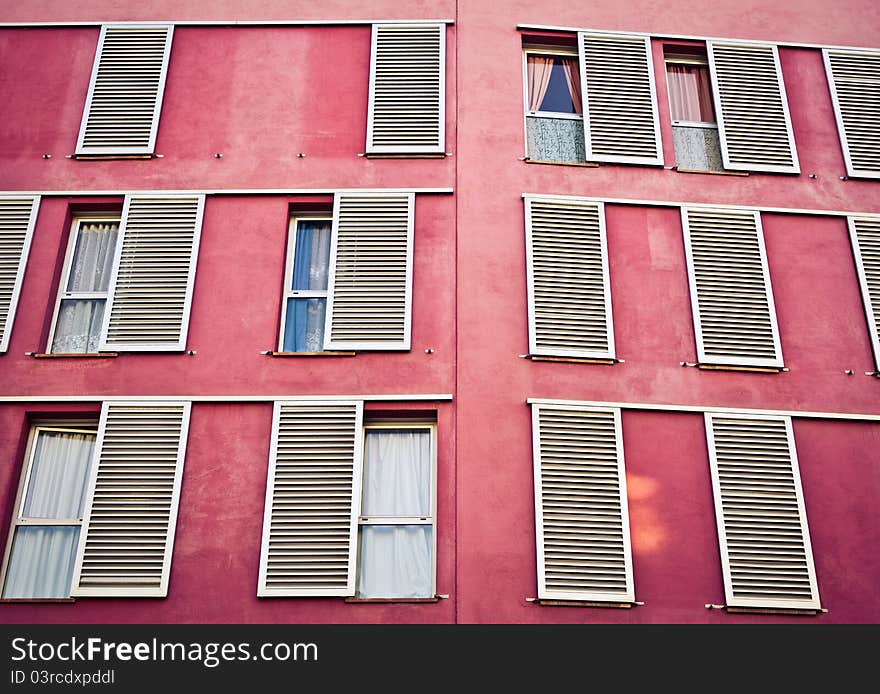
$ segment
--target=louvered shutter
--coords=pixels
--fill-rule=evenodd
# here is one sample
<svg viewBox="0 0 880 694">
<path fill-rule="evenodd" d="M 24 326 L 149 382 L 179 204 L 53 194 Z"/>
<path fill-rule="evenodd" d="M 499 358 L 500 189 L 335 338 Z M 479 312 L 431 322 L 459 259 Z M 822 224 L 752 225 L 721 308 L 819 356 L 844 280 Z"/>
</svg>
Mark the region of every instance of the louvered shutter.
<svg viewBox="0 0 880 694">
<path fill-rule="evenodd" d="M 371 69 L 367 131 L 367 153 L 445 153 L 445 24 L 379 24 L 372 27 Z"/>
<path fill-rule="evenodd" d="M 634 601 L 634 591 L 620 410 L 556 404 L 532 406 L 538 586 L 538 598 L 549 599 L 630 602 Z"/>
<path fill-rule="evenodd" d="M 823 49 L 823 56 L 837 122 L 839 136 L 849 176 L 866 178 L 880 178 L 880 97 L 880 52 L 851 50 Z"/>
<path fill-rule="evenodd" d="M 880 217 L 849 217 L 848 221 L 851 243 L 853 249 L 873 349 L 876 368 L 880 372 Z"/>
<path fill-rule="evenodd" d="M 532 354 L 595 358 L 614 358 L 614 345 L 604 211 L 603 203 L 526 198 L 526 231 L 529 304 L 530 349 Z"/>
<path fill-rule="evenodd" d="M 31 196 L 0 196 L 0 353 L 6 352 L 12 329 L 39 206 L 40 197 Z"/>
<path fill-rule="evenodd" d="M 189 402 L 104 402 L 96 447 L 97 464 L 93 466 L 77 554 L 72 594 L 76 596 L 163 597 L 167 595 L 191 406 Z"/>
<path fill-rule="evenodd" d="M 790 418 L 706 413 L 705 418 L 727 606 L 735 607 L 765 607 L 807 609 L 821 609 L 792 428 Z"/>
<path fill-rule="evenodd" d="M 783 361 L 759 212 L 692 208 L 682 208 L 682 214 L 690 287 L 691 299 L 699 362 L 709 364 L 782 368 Z"/>
<path fill-rule="evenodd" d="M 332 233 L 328 301 L 325 330 L 325 349 L 410 350 L 413 237 L 414 193 L 338 193 L 335 198 Z"/>
<path fill-rule="evenodd" d="M 204 205 L 204 196 L 195 195 L 175 196 L 129 195 L 125 202 L 113 274 L 110 281 L 109 308 L 105 313 L 100 350 L 105 351 L 181 351 L 185 349 Z"/>
<path fill-rule="evenodd" d="M 597 161 L 663 165 L 650 38 L 635 36 L 590 34 L 581 32 L 579 36 L 579 57 L 581 66 L 586 154 L 588 160 Z"/>
<path fill-rule="evenodd" d="M 363 403 L 356 401 L 291 401 L 275 403 L 263 529 L 258 596 L 354 596 L 355 588 L 358 518 L 360 514 L 363 442 Z"/>
<path fill-rule="evenodd" d="M 172 40 L 173 26 L 156 24 L 139 25 L 106 25 L 102 27 L 76 149 L 76 154 L 151 154 L 154 149 Z"/>
</svg>

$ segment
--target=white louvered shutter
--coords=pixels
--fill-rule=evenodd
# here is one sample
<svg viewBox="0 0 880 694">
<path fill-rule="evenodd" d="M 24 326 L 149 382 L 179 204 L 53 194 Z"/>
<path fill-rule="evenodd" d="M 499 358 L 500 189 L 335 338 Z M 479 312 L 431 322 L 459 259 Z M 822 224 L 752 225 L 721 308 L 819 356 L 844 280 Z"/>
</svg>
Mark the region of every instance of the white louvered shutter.
<svg viewBox="0 0 880 694">
<path fill-rule="evenodd" d="M 126 197 L 108 298 L 108 309 L 105 313 L 100 349 L 104 351 L 180 351 L 185 350 L 204 205 L 204 195 L 131 195 Z"/>
<path fill-rule="evenodd" d="M 848 221 L 851 243 L 853 250 L 873 349 L 876 369 L 880 372 L 880 217 L 849 217 Z"/>
<path fill-rule="evenodd" d="M 709 364 L 783 368 L 781 347 L 759 212 L 694 208 L 681 208 L 689 276 L 691 299 L 699 362 Z"/>
<path fill-rule="evenodd" d="M 870 51 L 823 49 L 823 56 L 837 122 L 839 136 L 849 176 L 866 178 L 880 178 L 880 84 L 880 51 Z"/>
<path fill-rule="evenodd" d="M 705 418 L 718 531 L 727 605 L 733 607 L 755 607 L 809 609 L 821 609 L 793 434 L 790 418 L 706 413 Z"/>
<path fill-rule="evenodd" d="M 39 206 L 40 198 L 35 196 L 23 196 L 0 196 L 0 353 L 5 353 L 8 347 L 30 247 Z"/>
<path fill-rule="evenodd" d="M 410 350 L 414 201 L 414 193 L 372 193 L 338 193 L 335 198 L 331 247 L 328 303 L 325 328 L 325 349 Z"/>
<path fill-rule="evenodd" d="M 173 26 L 157 24 L 139 25 L 106 25 L 102 27 L 76 149 L 76 154 L 152 154 L 154 149 L 172 40 Z"/>
<path fill-rule="evenodd" d="M 646 37 L 618 35 L 591 34 L 581 32 L 579 36 L 579 57 L 581 66 L 586 154 L 588 160 L 597 161 L 662 165 L 663 161 L 650 39 Z"/>
<path fill-rule="evenodd" d="M 191 406 L 190 402 L 104 402 L 95 453 L 97 463 L 93 466 L 77 554 L 72 592 L 74 596 L 163 597 L 167 595 Z"/>
<path fill-rule="evenodd" d="M 620 410 L 592 408 L 561 404 L 532 405 L 538 588 L 538 598 L 547 599 L 634 602 L 634 590 Z"/>
<path fill-rule="evenodd" d="M 766 172 L 799 173 L 799 166 L 784 83 L 779 62 L 778 49 L 775 45 L 750 45 L 707 41 L 723 161 L 725 169 Z"/>
<path fill-rule="evenodd" d="M 258 596 L 354 596 L 355 588 L 358 518 L 360 513 L 363 441 L 363 403 L 356 401 L 291 401 L 275 403 L 262 539 Z"/>
<path fill-rule="evenodd" d="M 532 354 L 593 358 L 615 358 L 604 211 L 603 203 L 526 198 L 527 273 L 528 277 L 530 350 Z"/>
<path fill-rule="evenodd" d="M 371 64 L 366 153 L 445 153 L 445 24 L 378 24 L 373 26 L 372 35 Z"/>
</svg>

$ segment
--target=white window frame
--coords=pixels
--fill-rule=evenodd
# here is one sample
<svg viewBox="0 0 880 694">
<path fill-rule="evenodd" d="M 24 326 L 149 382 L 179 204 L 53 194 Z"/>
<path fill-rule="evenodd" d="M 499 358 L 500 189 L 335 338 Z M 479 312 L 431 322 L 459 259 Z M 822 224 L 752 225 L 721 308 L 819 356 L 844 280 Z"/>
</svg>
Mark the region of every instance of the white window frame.
<svg viewBox="0 0 880 694">
<path fill-rule="evenodd" d="M 0 195 L 0 206 L 6 201 L 32 199 L 31 210 L 19 259 L 17 271 L 13 283 L 9 306 L 4 324 L 0 321 L 0 354 L 6 353 L 10 341 L 26 268 L 41 200 L 41 196 L 19 196 L 6 194 L 8 195 Z"/>
<path fill-rule="evenodd" d="M 67 290 L 80 229 L 83 224 L 99 223 L 118 224 L 116 244 L 120 242 L 119 231 L 121 227 L 121 215 L 82 214 L 74 217 L 71 224 L 61 280 L 56 299 L 45 353 L 53 353 L 52 350 L 61 304 L 63 300 L 104 300 L 105 315 L 109 307 L 110 284 L 106 292 L 72 292 Z"/>
<path fill-rule="evenodd" d="M 140 154 L 150 154 L 154 153 L 160 115 L 163 101 L 175 25 L 162 22 L 144 22 L 136 24 L 118 24 L 114 23 L 102 24 L 91 75 L 75 151 L 76 155 L 105 154 L 111 155 Z M 90 115 L 99 68 L 104 46 L 105 39 L 108 29 L 115 28 L 127 29 L 154 28 L 161 26 L 167 27 L 168 31 L 153 115 L 149 143 L 147 147 L 84 147 L 83 143 L 85 138 L 86 128 Z"/>
<path fill-rule="evenodd" d="M 287 306 L 290 299 L 325 298 L 325 312 L 328 306 L 330 290 L 330 266 L 332 266 L 332 257 L 328 257 L 328 270 L 327 275 L 328 285 L 326 290 L 296 290 L 291 288 L 295 264 L 296 240 L 298 225 L 300 221 L 325 221 L 331 224 L 331 245 L 333 232 L 333 216 L 319 213 L 307 214 L 291 215 L 289 222 L 286 265 L 281 310 L 278 350 L 283 352 L 285 339 Z M 326 344 L 326 331 L 324 335 Z"/>
<path fill-rule="evenodd" d="M 751 210 L 755 218 L 757 234 L 761 257 L 763 274 L 775 350 L 778 358 L 772 359 L 708 356 L 705 351 L 694 261 L 688 219 L 688 210 L 692 209 L 707 212 L 717 212 L 721 214 L 729 214 L 730 210 L 682 206 L 680 210 L 685 250 L 691 306 L 697 350 L 698 362 L 705 364 L 746 367 L 757 367 L 784 368 L 784 361 L 777 315 L 770 276 L 760 210 Z"/>
<path fill-rule="evenodd" d="M 28 517 L 23 515 L 26 494 L 34 463 L 39 435 L 43 432 L 57 432 L 71 434 L 83 434 L 92 435 L 95 439 L 95 447 L 97 451 L 97 442 L 98 422 L 94 420 L 86 420 L 80 425 L 68 424 L 68 420 L 60 421 L 45 420 L 47 421 L 31 424 L 24 462 L 21 473 L 3 559 L 0 588 L 0 596 L 5 589 L 6 582 L 16 531 L 20 526 L 50 526 L 79 527 L 82 534 L 83 517 L 66 519 Z M 68 597 L 72 594 L 72 582 L 67 591 Z M 37 598 L 33 600 L 51 600 L 55 598 Z M 89 465 L 94 466 L 96 462 L 94 457 Z M 78 560 L 74 558 L 74 570 Z M 85 493 L 88 495 L 88 486 Z"/>
<path fill-rule="evenodd" d="M 362 439 L 363 451 L 360 457 L 361 473 L 361 493 L 357 505 L 357 535 L 355 590 L 355 597 L 359 597 L 357 593 L 361 567 L 361 527 L 369 525 L 387 526 L 392 525 L 426 525 L 432 527 L 432 580 L 431 597 L 436 596 L 437 535 L 436 518 L 437 466 L 437 423 L 432 421 L 419 421 L 408 419 L 364 421 Z M 412 430 L 428 430 L 430 434 L 431 455 L 430 490 L 429 496 L 430 504 L 430 515 L 426 517 L 413 516 L 409 517 L 389 517 L 381 516 L 367 517 L 362 515 L 364 486 L 363 481 L 366 477 L 366 449 L 367 431 L 389 431 Z"/>
</svg>

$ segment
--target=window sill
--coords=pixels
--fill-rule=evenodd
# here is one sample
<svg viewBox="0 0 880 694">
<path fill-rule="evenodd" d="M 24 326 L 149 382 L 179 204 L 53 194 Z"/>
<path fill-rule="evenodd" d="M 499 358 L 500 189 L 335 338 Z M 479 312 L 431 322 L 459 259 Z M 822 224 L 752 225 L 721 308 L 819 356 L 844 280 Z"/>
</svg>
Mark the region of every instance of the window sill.
<svg viewBox="0 0 880 694">
<path fill-rule="evenodd" d="M 425 603 L 438 603 L 441 599 L 440 595 L 435 597 L 423 598 L 345 598 L 343 602 L 350 604 L 393 604 L 397 603 L 401 604 L 414 603 L 418 604 Z"/>
<path fill-rule="evenodd" d="M 630 609 L 634 607 L 644 605 L 644 602 L 611 602 L 589 601 L 540 599 L 536 598 L 526 598 L 527 602 L 540 606 L 582 607 L 597 608 Z"/>
<path fill-rule="evenodd" d="M 525 357 L 533 361 L 556 362 L 593 364 L 608 365 L 613 365 L 619 363 L 624 363 L 624 360 L 610 358 L 606 359 L 602 358 L 571 357 L 532 355 L 525 355 Z"/>
<path fill-rule="evenodd" d="M 70 159 L 81 160 L 144 160 L 156 158 L 162 158 L 162 155 L 145 153 L 146 154 L 121 154 L 106 153 L 102 154 L 76 154 L 68 155 Z"/>
<path fill-rule="evenodd" d="M 526 157 L 521 160 L 528 164 L 566 166 L 586 168 L 598 168 L 600 163 L 592 162 L 566 162 L 543 160 L 537 160 Z"/>
<path fill-rule="evenodd" d="M 411 153 L 401 152 L 399 153 L 363 153 L 358 155 L 368 159 L 444 159 L 451 156 L 451 153 L 445 152 L 423 153 L 413 152 Z"/>
<path fill-rule="evenodd" d="M 0 604 L 71 604 L 76 602 L 75 598 L 71 597 L 69 598 L 4 598 L 0 599 Z"/>
<path fill-rule="evenodd" d="M 680 362 L 680 366 L 689 366 L 696 367 L 701 370 L 714 371 L 728 371 L 739 372 L 762 373 L 781 373 L 789 371 L 788 367 L 775 367 L 769 366 L 765 367 L 738 365 L 730 365 Z"/>
<path fill-rule="evenodd" d="M 822 614 L 826 614 L 828 610 L 823 608 L 813 609 L 791 608 L 748 607 L 734 607 L 725 605 L 705 604 L 706 609 L 721 609 L 728 613 L 735 614 L 762 614 L 777 615 L 800 616 L 817 616 Z"/>
<path fill-rule="evenodd" d="M 101 358 L 115 358 L 119 356 L 119 354 L 115 352 L 106 352 L 102 353 L 26 353 L 26 355 L 38 359 L 57 359 L 80 358 L 92 359 Z"/>
<path fill-rule="evenodd" d="M 705 174 L 731 176 L 743 176 L 747 177 L 751 174 L 746 171 L 733 171 L 725 170 L 721 171 L 709 170 L 705 170 L 683 169 L 675 166 L 671 168 L 679 173 L 694 174 Z"/>
<path fill-rule="evenodd" d="M 353 357 L 358 353 L 354 351 L 333 351 L 311 352 L 294 352 L 272 351 L 267 351 L 262 354 L 273 357 Z"/>
</svg>

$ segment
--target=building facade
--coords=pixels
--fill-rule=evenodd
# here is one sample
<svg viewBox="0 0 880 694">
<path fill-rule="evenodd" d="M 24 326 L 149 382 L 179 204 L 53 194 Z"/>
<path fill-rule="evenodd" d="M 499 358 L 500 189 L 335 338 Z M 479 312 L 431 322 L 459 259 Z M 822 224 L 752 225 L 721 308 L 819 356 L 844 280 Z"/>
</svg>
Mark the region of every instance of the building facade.
<svg viewBox="0 0 880 694">
<path fill-rule="evenodd" d="M 121 11 L 115 2 L 9 7 L 0 16 L 3 103 L 0 107 L 0 299 L 0 525 L 4 550 L 2 620 L 9 622 L 839 623 L 880 621 L 880 520 L 880 202 L 878 8 L 862 0 L 837 3 L 833 25 L 821 3 L 722 3 L 697 13 L 685 3 L 578 6 L 554 1 L 535 6 L 515 0 L 500 7 L 477 2 L 334 4 L 164 3 Z"/>
</svg>

